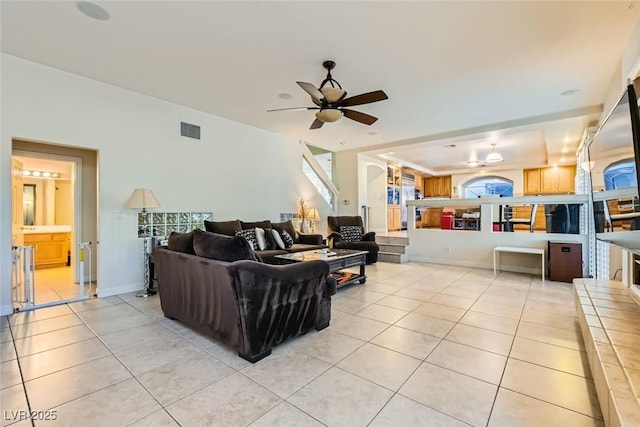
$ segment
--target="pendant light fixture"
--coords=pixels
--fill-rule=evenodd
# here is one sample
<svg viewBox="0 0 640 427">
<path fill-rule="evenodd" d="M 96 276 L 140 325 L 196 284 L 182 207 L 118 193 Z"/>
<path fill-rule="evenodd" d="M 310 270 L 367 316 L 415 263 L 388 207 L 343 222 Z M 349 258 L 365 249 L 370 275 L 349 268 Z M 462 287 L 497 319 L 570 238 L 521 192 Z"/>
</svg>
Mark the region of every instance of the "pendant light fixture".
<svg viewBox="0 0 640 427">
<path fill-rule="evenodd" d="M 504 160 L 500 153 L 496 152 L 495 149 L 496 144 L 495 143 L 490 145 L 492 145 L 492 151 L 486 156 L 485 161 L 487 163 L 496 163 L 501 162 Z"/>
</svg>

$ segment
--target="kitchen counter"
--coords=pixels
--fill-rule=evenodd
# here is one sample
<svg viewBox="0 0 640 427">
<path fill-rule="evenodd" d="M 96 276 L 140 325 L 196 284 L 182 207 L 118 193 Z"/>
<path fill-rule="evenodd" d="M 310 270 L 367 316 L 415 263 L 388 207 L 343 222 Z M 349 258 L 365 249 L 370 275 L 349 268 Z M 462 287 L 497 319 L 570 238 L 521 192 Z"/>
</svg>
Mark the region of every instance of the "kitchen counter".
<svg viewBox="0 0 640 427">
<path fill-rule="evenodd" d="M 62 233 L 71 233 L 71 225 L 42 225 L 40 226 L 23 226 L 23 234 L 41 234 Z"/>
</svg>

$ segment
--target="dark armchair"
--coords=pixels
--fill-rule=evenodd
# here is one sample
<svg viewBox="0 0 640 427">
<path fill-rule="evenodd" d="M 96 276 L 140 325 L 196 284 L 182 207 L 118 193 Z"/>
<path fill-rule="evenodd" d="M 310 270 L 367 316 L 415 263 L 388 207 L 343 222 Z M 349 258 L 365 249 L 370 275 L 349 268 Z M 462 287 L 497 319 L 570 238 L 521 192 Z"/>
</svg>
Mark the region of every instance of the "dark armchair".
<svg viewBox="0 0 640 427">
<path fill-rule="evenodd" d="M 362 218 L 359 216 L 328 216 L 327 220 L 328 234 L 327 238 L 329 247 L 339 249 L 352 249 L 365 251 L 369 252 L 366 257 L 366 264 L 372 264 L 377 262 L 379 247 L 375 240 L 375 233 L 371 232 L 365 233 Z"/>
</svg>

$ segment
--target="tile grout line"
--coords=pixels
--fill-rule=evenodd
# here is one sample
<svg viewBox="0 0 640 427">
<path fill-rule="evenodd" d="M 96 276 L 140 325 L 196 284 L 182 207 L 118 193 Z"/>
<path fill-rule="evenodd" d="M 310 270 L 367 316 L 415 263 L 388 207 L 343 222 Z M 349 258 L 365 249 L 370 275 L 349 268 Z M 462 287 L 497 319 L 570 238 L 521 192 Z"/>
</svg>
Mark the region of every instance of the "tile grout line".
<svg viewBox="0 0 640 427">
<path fill-rule="evenodd" d="M 12 344 L 16 357 L 16 361 L 20 375 L 22 389 L 26 400 L 29 417 L 32 427 L 35 427 L 35 423 L 32 417 L 30 416 L 32 412 L 31 405 L 27 391 L 21 364 L 16 345 L 11 323 L 7 320 L 8 327 L 12 340 Z"/>
</svg>

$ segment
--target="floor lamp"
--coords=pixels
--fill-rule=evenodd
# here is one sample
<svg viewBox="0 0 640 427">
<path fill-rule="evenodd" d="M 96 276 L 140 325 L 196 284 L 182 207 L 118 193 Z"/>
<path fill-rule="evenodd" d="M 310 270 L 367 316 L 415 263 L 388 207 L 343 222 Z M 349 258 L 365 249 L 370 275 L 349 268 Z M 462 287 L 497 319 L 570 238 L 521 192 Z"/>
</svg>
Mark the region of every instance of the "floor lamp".
<svg viewBox="0 0 640 427">
<path fill-rule="evenodd" d="M 148 208 L 149 209 L 159 208 L 160 204 L 151 190 L 144 188 L 135 188 L 125 206 L 127 209 L 140 209 L 144 214 Z M 155 290 L 150 289 L 149 284 L 150 279 L 149 272 L 149 266 L 148 241 L 149 237 L 147 232 L 145 231 L 142 236 L 143 242 L 143 251 L 144 289 L 136 294 L 136 297 L 148 297 L 156 294 Z"/>
</svg>

